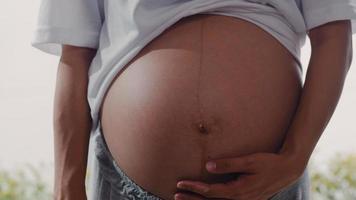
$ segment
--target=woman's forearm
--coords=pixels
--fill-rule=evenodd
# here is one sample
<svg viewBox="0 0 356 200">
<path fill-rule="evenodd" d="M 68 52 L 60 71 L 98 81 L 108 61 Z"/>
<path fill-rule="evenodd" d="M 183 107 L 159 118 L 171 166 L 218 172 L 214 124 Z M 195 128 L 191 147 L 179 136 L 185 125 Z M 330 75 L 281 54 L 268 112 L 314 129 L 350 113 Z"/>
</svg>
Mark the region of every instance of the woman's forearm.
<svg viewBox="0 0 356 200">
<path fill-rule="evenodd" d="M 69 49 L 69 47 L 64 47 L 62 56 L 58 67 L 54 103 L 54 114 L 53 118 L 54 132 L 55 171 L 54 194 L 55 200 L 86 199 L 85 192 L 85 180 L 87 161 L 87 157 L 91 124 L 90 109 L 87 100 L 87 92 L 88 78 L 87 74 L 89 66 L 93 53 L 86 50 L 81 50 Z"/>
<path fill-rule="evenodd" d="M 312 52 L 304 85 L 297 110 L 292 122 L 289 128 L 280 153 L 289 153 L 299 164 L 300 169 L 304 169 L 318 141 L 329 121 L 336 107 L 342 92 L 345 79 L 350 65 L 352 53 L 352 38 L 344 31 L 339 31 L 340 37 L 332 37 L 312 47 Z"/>
</svg>

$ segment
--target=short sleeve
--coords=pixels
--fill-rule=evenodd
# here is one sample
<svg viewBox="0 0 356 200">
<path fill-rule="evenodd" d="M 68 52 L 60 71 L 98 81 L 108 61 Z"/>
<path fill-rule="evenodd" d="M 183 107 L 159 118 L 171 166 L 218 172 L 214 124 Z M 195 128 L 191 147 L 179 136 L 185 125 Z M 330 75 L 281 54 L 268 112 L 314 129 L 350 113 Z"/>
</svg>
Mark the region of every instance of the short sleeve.
<svg viewBox="0 0 356 200">
<path fill-rule="evenodd" d="M 313 28 L 326 23 L 338 20 L 343 20 L 347 19 L 351 20 L 352 28 L 352 34 L 356 33 L 356 0 L 301 0 L 302 6 L 302 10 L 303 16 L 305 20 L 306 27 L 308 31 Z"/>
<path fill-rule="evenodd" d="M 98 47 L 101 26 L 102 26 L 104 18 L 102 0 L 41 0 L 39 10 L 37 17 L 37 23 L 33 31 L 31 42 L 31 46 L 47 53 L 59 56 L 61 55 L 62 48 L 62 44 L 66 44 L 76 46 L 94 48 Z"/>
</svg>

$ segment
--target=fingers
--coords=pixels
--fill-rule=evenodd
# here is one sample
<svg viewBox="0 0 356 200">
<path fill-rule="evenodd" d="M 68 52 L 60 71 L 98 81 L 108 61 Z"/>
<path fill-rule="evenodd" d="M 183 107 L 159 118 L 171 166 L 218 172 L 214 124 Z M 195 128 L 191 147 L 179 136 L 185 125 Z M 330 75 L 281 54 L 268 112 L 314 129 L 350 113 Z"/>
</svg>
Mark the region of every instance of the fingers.
<svg viewBox="0 0 356 200">
<path fill-rule="evenodd" d="M 186 190 L 190 191 L 198 195 L 194 199 L 201 199 L 200 194 L 205 199 L 212 199 L 216 198 L 221 199 L 257 200 L 264 200 L 284 184 L 285 186 L 288 178 L 291 175 L 287 173 L 283 173 L 283 160 L 279 155 L 271 153 L 256 153 L 248 155 L 232 158 L 226 158 L 213 160 L 217 163 L 215 169 L 206 168 L 211 172 L 224 174 L 231 173 L 239 174 L 238 179 L 224 183 L 209 184 L 204 182 L 184 180 L 178 182 L 177 187 Z M 290 168 L 290 165 L 284 164 L 285 169 Z M 192 198 L 192 195 L 186 198 Z"/>
<path fill-rule="evenodd" d="M 177 185 L 178 188 L 191 191 L 199 194 L 203 194 L 207 193 L 210 189 L 210 188 L 209 184 L 201 183 L 203 182 L 191 181 L 179 181 Z"/>
<path fill-rule="evenodd" d="M 180 181 L 177 186 L 178 188 L 190 191 L 208 198 L 228 198 L 232 199 L 239 191 L 243 189 L 242 186 L 244 184 L 244 180 L 240 180 L 227 182 L 226 183 L 222 183 L 208 184 L 200 182 L 194 181 Z"/>
<path fill-rule="evenodd" d="M 246 172 L 255 172 L 256 166 L 256 160 L 254 156 L 255 155 L 248 155 L 246 156 L 233 158 L 223 159 L 214 160 L 215 165 L 216 164 L 214 168 L 210 167 L 208 167 L 208 162 L 206 167 L 209 172 L 221 174 L 229 173 Z"/>
<path fill-rule="evenodd" d="M 237 199 L 242 200 L 249 199 L 249 197 L 256 197 L 256 195 L 260 195 L 259 191 L 263 190 L 263 183 L 258 176 L 254 175 L 242 175 L 236 180 L 223 183 L 218 183 L 210 184 L 202 182 L 196 181 L 179 181 L 177 185 L 178 188 L 183 189 L 208 198 L 231 199 Z"/>
<path fill-rule="evenodd" d="M 198 195 L 194 194 L 178 193 L 177 192 L 174 196 L 174 199 L 177 200 L 204 200 L 204 198 Z"/>
</svg>

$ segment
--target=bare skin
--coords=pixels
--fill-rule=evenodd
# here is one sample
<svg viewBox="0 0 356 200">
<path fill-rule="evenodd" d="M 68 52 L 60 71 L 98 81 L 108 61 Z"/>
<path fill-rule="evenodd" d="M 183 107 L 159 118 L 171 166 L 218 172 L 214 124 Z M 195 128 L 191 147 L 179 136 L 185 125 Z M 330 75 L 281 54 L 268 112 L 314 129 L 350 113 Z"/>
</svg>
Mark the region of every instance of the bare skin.
<svg viewBox="0 0 356 200">
<path fill-rule="evenodd" d="M 103 102 L 101 116 L 103 132 L 110 150 L 118 164 L 128 176 L 146 190 L 164 199 L 171 200 L 176 190 L 177 180 L 185 179 L 218 182 L 234 179 L 234 174 L 209 174 L 205 168 L 206 161 L 212 158 L 229 157 L 250 154 L 256 152 L 277 152 L 281 146 L 287 130 L 296 108 L 302 87 L 301 74 L 296 62 L 286 48 L 269 34 L 250 22 L 231 17 L 218 15 L 195 15 L 181 20 L 147 45 L 125 68 L 112 83 Z M 204 127 L 199 131 L 199 123 Z"/>
<path fill-rule="evenodd" d="M 86 199 L 85 185 L 85 180 L 90 129 L 91 125 L 90 109 L 87 100 L 88 71 L 90 63 L 94 56 L 96 51 L 95 49 L 78 47 L 67 45 L 63 45 L 61 58 L 58 66 L 54 102 L 53 124 L 54 130 L 55 171 L 54 192 L 54 200 Z"/>
<path fill-rule="evenodd" d="M 323 130 L 331 116 L 334 110 L 342 90 L 342 87 L 352 59 L 352 46 L 350 28 L 350 22 L 345 20 L 331 23 L 312 29 L 308 34 L 311 42 L 312 50 L 311 59 L 308 68 L 306 80 L 302 94 L 299 103 L 297 111 L 292 121 L 291 128 L 288 129 L 287 135 L 279 152 L 287 156 L 292 158 L 294 164 L 300 163 L 303 167 L 308 160 Z M 87 95 L 86 90 L 88 81 L 87 76 L 88 68 L 91 61 L 95 54 L 96 49 L 93 49 L 68 45 L 63 45 L 62 56 L 58 68 L 54 107 L 54 117 L 55 171 L 55 180 L 54 199 L 69 200 L 85 200 L 86 198 L 84 183 L 85 179 L 86 163 L 88 143 L 91 124 L 89 109 L 87 102 Z M 154 167 L 161 166 L 172 159 L 179 161 L 180 151 L 190 148 L 190 150 L 195 150 L 200 148 L 204 149 L 205 154 L 195 153 L 195 151 L 188 152 L 185 156 L 188 156 L 194 153 L 198 157 L 191 156 L 191 161 L 196 163 L 192 164 L 188 162 L 184 163 L 193 166 L 193 170 L 187 168 L 185 172 L 179 171 L 185 168 L 182 164 L 176 163 L 177 169 L 172 175 L 176 175 L 175 172 L 179 173 L 181 179 L 198 179 L 202 181 L 212 178 L 204 174 L 204 162 L 203 158 L 208 158 L 208 156 L 215 158 L 220 156 L 215 149 L 208 147 L 210 145 L 214 145 L 214 147 L 221 150 L 220 154 L 226 155 L 231 153 L 227 151 L 228 145 L 231 141 L 223 141 L 224 138 L 220 137 L 219 143 L 223 142 L 224 147 L 219 146 L 212 140 L 209 139 L 219 134 L 229 134 L 225 130 L 231 128 L 231 121 L 229 126 L 213 126 L 214 123 L 210 123 L 210 127 L 223 127 L 224 129 L 211 128 L 209 133 L 205 135 L 195 129 L 183 128 L 182 124 L 183 122 L 188 123 L 182 118 L 179 120 L 173 120 L 175 127 L 166 125 L 167 131 L 155 132 L 151 132 L 146 129 L 135 132 L 141 134 L 135 138 L 133 132 L 129 132 L 123 137 L 120 139 L 131 139 L 133 145 L 140 148 L 133 148 L 128 145 L 126 150 L 133 151 L 129 153 L 131 157 L 136 155 L 136 158 L 143 158 L 134 151 L 141 150 L 142 152 L 142 147 L 146 147 L 150 150 L 146 145 L 147 141 L 154 145 L 161 145 L 165 142 L 169 142 L 168 138 L 174 137 L 183 140 L 189 136 L 189 140 L 181 141 L 181 146 L 179 146 L 179 141 L 174 143 L 175 146 L 166 146 L 165 152 L 172 152 L 177 154 L 167 155 L 156 153 L 155 156 L 154 161 L 147 159 L 144 167 L 137 165 L 141 170 L 145 170 L 146 165 L 152 169 L 151 174 L 157 172 Z M 283 58 L 282 50 L 270 49 L 279 45 L 274 46 L 271 38 L 267 39 L 267 35 L 262 37 L 263 34 L 252 36 L 253 41 L 266 39 L 257 43 L 267 42 L 270 51 L 265 51 L 262 48 L 262 53 L 266 53 L 268 55 L 279 59 L 272 60 L 274 59 L 268 60 L 268 56 L 263 57 L 262 55 L 266 55 L 260 53 L 258 58 L 264 59 L 260 62 L 265 61 L 270 70 L 279 70 L 278 72 L 286 75 L 290 74 L 286 71 L 291 68 L 296 70 L 296 66 L 290 65 L 291 67 L 285 67 L 278 68 L 278 65 L 272 65 L 268 62 L 276 61 Z M 249 151 L 253 152 L 254 149 L 249 146 L 248 144 L 255 146 L 260 144 L 259 148 L 266 151 L 275 149 L 266 146 L 257 141 L 249 140 L 249 137 L 243 137 L 242 131 L 238 132 L 240 127 L 235 127 L 234 132 L 231 132 L 229 136 L 232 137 L 236 134 L 240 133 L 237 144 L 243 144 L 239 139 L 244 138 L 245 143 L 245 148 L 239 147 L 229 147 L 233 150 L 240 150 L 245 153 Z M 205 116 L 204 120 L 212 119 L 207 117 L 212 108 L 224 108 L 221 103 L 227 101 L 226 99 L 218 98 L 205 90 L 200 89 L 202 96 L 208 97 L 209 94 L 217 100 L 222 100 L 210 108 L 205 105 L 209 105 L 207 99 L 201 100 L 199 105 L 204 108 L 204 115 L 197 115 L 200 116 Z M 177 79 L 189 81 L 189 78 L 195 78 L 190 74 L 198 71 L 196 66 L 189 70 L 189 74 L 183 71 L 185 70 L 177 71 L 185 65 L 180 65 L 172 71 L 176 72 L 180 72 L 181 76 L 171 76 Z M 206 196 L 224 196 L 237 188 L 221 188 L 218 190 L 213 189 L 208 193 L 202 195 Z M 208 88 L 208 79 L 207 72 L 212 71 L 214 66 L 209 66 L 209 62 L 205 62 L 203 70 L 205 76 L 201 75 L 204 79 L 205 80 L 202 85 Z M 190 94 L 181 92 L 181 89 L 187 89 L 187 87 L 182 88 L 182 83 L 175 85 L 174 98 L 171 95 L 170 99 L 175 99 L 180 95 L 191 96 Z M 142 133 L 158 136 L 162 133 L 163 142 L 148 141 L 147 138 L 151 138 L 145 135 L 145 140 L 138 140 L 142 138 Z M 165 76 L 169 75 L 169 71 L 165 68 L 153 65 L 149 67 L 156 70 L 144 71 L 148 72 L 161 72 L 157 74 L 165 72 Z M 137 168 L 131 171 L 130 177 L 136 181 L 143 180 L 137 173 Z M 250 79 L 243 79 L 243 76 L 235 78 L 238 73 L 234 73 L 230 81 L 228 78 L 227 81 L 232 82 L 234 79 L 236 83 L 243 80 L 246 82 Z M 261 136 L 272 136 L 274 135 L 265 130 L 270 130 L 276 127 L 272 126 L 263 130 L 263 135 L 260 134 L 257 138 L 261 138 Z M 239 70 L 246 69 L 266 70 L 264 72 L 271 72 L 262 67 L 258 68 L 258 66 L 249 65 L 249 68 L 238 68 Z M 209 114 L 220 114 L 221 119 L 226 120 L 226 117 L 231 116 L 231 108 L 230 111 L 222 114 L 218 112 Z M 239 103 L 245 102 L 244 106 L 248 105 L 246 94 L 238 97 Z M 157 105 L 156 109 L 162 113 L 162 109 L 172 104 L 167 99 L 161 108 Z M 230 94 L 233 98 L 237 96 L 235 93 L 237 87 L 232 87 L 226 86 L 225 89 L 232 89 Z M 237 35 L 241 36 L 241 32 L 247 31 L 245 32 L 253 33 L 250 28 L 246 30 L 247 25 L 240 24 L 240 26 L 246 26 L 244 29 L 240 29 L 240 34 L 236 34 Z M 152 77 L 147 82 L 152 81 L 153 86 L 158 84 L 154 81 L 163 80 L 156 77 Z M 295 71 L 289 76 L 280 76 L 288 79 L 286 80 L 296 80 L 289 77 L 293 77 L 297 74 Z M 119 163 L 128 173 L 130 169 L 120 164 L 125 163 L 125 160 L 120 158 Z M 162 187 L 156 186 L 164 192 L 175 187 L 175 182 L 166 190 Z M 155 97 L 159 97 L 163 93 L 161 89 L 153 93 Z M 215 82 L 215 86 L 210 88 L 221 88 L 223 82 Z M 154 52 L 148 52 L 143 56 L 152 59 Z M 112 135 L 121 133 L 123 135 L 129 127 L 126 127 L 127 129 L 121 132 L 114 132 L 122 129 L 112 129 L 115 134 Z M 140 123 L 135 123 L 133 127 L 141 128 L 145 125 L 139 124 L 143 122 L 141 120 Z M 162 172 L 167 173 L 171 172 L 167 170 L 165 171 L 160 171 L 155 178 L 162 177 Z M 173 86 L 173 79 L 166 79 L 166 84 Z M 192 140 L 202 146 L 199 146 L 195 149 L 193 149 Z M 275 84 L 274 79 L 269 79 L 265 84 Z M 134 68 L 134 65 L 139 65 L 140 63 L 136 61 L 127 69 Z M 107 123 L 105 134 L 109 135 L 108 131 L 110 123 Z M 228 69 L 228 65 L 224 65 L 219 65 L 219 70 L 223 66 L 225 70 Z M 188 53 L 192 57 L 198 53 L 197 51 Z M 149 153 L 144 152 L 144 156 L 151 156 L 154 151 Z M 283 88 L 276 88 L 273 92 L 283 91 Z M 233 104 L 230 100 L 229 105 L 236 106 L 242 105 L 237 103 Z M 249 136 L 253 137 L 253 132 L 247 129 Z M 244 167 L 242 165 L 236 166 L 229 164 L 232 168 Z M 128 69 L 125 76 L 134 76 L 134 74 L 130 74 Z M 238 156 L 242 152 L 234 152 L 233 156 Z M 260 161 L 256 159 L 253 164 L 257 166 Z M 217 71 L 216 69 L 215 74 L 222 74 L 223 70 Z M 188 101 L 188 97 L 181 105 L 185 106 Z M 193 101 L 196 103 L 191 108 L 197 110 L 196 101 Z M 294 89 L 290 88 L 287 90 L 294 94 Z M 221 178 L 221 176 L 211 177 L 216 180 Z M 184 59 L 189 60 L 186 52 Z M 262 99 L 261 103 L 267 102 L 266 99 Z M 137 159 L 135 160 L 143 163 L 145 161 Z M 260 73 L 253 74 L 258 78 Z M 279 119 L 275 114 L 270 116 Z M 250 57 L 250 55 L 241 58 L 246 59 Z M 241 111 L 241 107 L 237 107 L 237 111 Z M 113 113 L 119 117 L 121 113 Z M 225 132 L 218 132 L 215 130 L 224 130 Z M 194 120 L 190 120 L 190 125 L 193 124 Z M 184 148 L 177 148 L 182 146 L 183 141 L 184 143 Z M 173 94 L 168 91 L 163 90 L 168 94 Z M 242 90 L 243 94 L 245 94 L 247 90 Z M 147 106 L 146 110 L 153 109 Z M 172 65 L 165 64 L 166 67 L 170 65 L 172 70 Z M 273 139 L 279 138 L 277 134 Z M 161 158 L 166 159 L 168 155 L 168 159 L 162 161 Z M 246 48 L 246 46 L 241 45 L 241 48 Z M 162 56 L 158 60 L 162 62 Z M 245 97 L 245 101 L 239 99 Z M 240 125 L 248 121 L 244 120 Z M 182 129 L 181 130 L 177 130 L 177 126 Z M 199 165 L 199 159 L 201 159 L 201 165 Z M 295 169 L 301 166 L 295 165 Z M 263 177 L 268 183 L 267 177 Z M 209 145 L 205 142 L 210 140 Z M 164 166 L 173 165 L 169 163 Z M 142 181 L 140 185 L 145 186 Z M 258 33 L 257 28 L 254 34 Z M 138 144 L 137 141 L 144 141 Z M 293 169 L 287 168 L 284 171 Z M 229 26 L 229 30 L 234 27 Z M 188 111 L 181 107 L 184 110 L 181 112 Z M 178 137 L 180 133 L 183 137 Z M 151 175 L 149 174 L 144 174 L 143 176 Z M 193 119 L 188 117 L 186 120 Z M 147 186 L 150 185 L 149 179 Z M 274 55 L 274 54 L 282 53 L 279 55 Z M 166 56 L 172 59 L 172 56 Z M 221 120 L 216 122 L 225 122 Z M 285 114 L 289 113 L 284 110 Z M 239 23 L 237 19 L 235 23 Z M 239 44 L 245 40 L 241 40 Z M 236 54 L 240 56 L 244 54 Z M 209 60 L 205 56 L 205 60 Z M 146 62 L 144 66 L 148 66 Z M 150 165 L 154 165 L 153 169 Z M 227 170 L 222 168 L 219 170 Z M 208 34 L 208 31 L 203 32 Z M 228 110 L 225 106 L 225 111 Z M 192 113 L 187 112 L 187 115 Z M 194 61 L 193 57 L 190 59 Z M 217 60 L 221 62 L 224 60 Z M 143 76 L 139 78 L 146 77 L 147 76 Z M 129 93 L 122 93 L 127 95 Z M 190 51 L 194 50 L 193 47 Z M 162 72 L 157 69 L 163 70 Z M 159 194 L 160 190 L 156 193 Z M 206 23 L 208 20 L 204 20 Z M 214 44 L 209 42 L 208 44 Z M 260 47 L 257 50 L 264 47 Z M 258 56 L 252 56 L 255 58 Z M 113 88 L 111 91 L 115 91 Z M 193 114 L 192 116 L 198 116 Z M 181 131 L 178 133 L 175 131 Z M 201 144 L 207 144 L 204 146 Z M 197 160 L 193 160 L 195 157 Z M 274 163 L 268 163 L 272 165 Z M 218 66 L 219 62 L 215 67 Z M 204 56 L 207 52 L 206 50 Z M 297 75 L 297 80 L 299 79 Z M 267 97 L 269 96 L 267 92 Z M 281 122 L 283 122 L 284 117 Z M 274 142 L 275 144 L 279 142 Z M 241 119 L 245 118 L 236 118 Z"/>
<path fill-rule="evenodd" d="M 237 179 L 224 183 L 214 183 L 210 184 L 199 181 L 179 181 L 177 186 L 193 193 L 186 193 L 180 192 L 175 195 L 175 200 L 201 200 L 210 199 L 253 200 L 264 200 L 268 199 L 282 189 L 295 182 L 297 178 L 301 176 L 316 145 L 331 117 L 335 109 L 343 89 L 345 79 L 351 65 L 352 57 L 352 41 L 351 20 L 336 20 L 311 29 L 307 32 L 311 40 L 312 52 L 302 93 L 296 113 L 292 121 L 285 140 L 282 147 L 278 153 L 270 153 L 260 152 L 242 156 L 214 159 L 216 163 L 216 168 L 212 170 L 207 168 L 211 173 L 225 173 L 248 172 Z"/>
</svg>

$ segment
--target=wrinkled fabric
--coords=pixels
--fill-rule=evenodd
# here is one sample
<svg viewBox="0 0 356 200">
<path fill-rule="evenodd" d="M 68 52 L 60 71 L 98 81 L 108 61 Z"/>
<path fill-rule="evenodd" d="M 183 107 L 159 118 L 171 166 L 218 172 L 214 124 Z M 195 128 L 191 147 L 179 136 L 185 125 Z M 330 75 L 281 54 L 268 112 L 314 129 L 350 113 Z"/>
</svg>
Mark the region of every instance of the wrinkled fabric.
<svg viewBox="0 0 356 200">
<path fill-rule="evenodd" d="M 356 33 L 356 0 L 41 0 L 37 24 L 35 28 L 31 44 L 35 48 L 57 56 L 61 55 L 61 44 L 67 44 L 98 49 L 98 50 L 90 65 L 88 73 L 89 78 L 87 99 L 91 110 L 92 125 L 91 135 L 96 133 L 100 108 L 105 94 L 111 82 L 120 71 L 143 47 L 169 27 L 184 17 L 200 13 L 208 13 L 224 15 L 244 19 L 260 27 L 277 39 L 291 54 L 296 60 L 301 70 L 300 51 L 305 42 L 307 32 L 311 29 L 326 23 L 337 20 L 350 19 L 352 23 L 352 34 Z"/>
<path fill-rule="evenodd" d="M 98 182 L 97 187 L 93 188 L 95 191 L 93 195 L 93 200 L 136 200 L 140 199 L 147 200 L 159 200 L 161 199 L 148 192 L 143 189 L 135 183 L 124 173 L 113 159 L 107 148 L 106 144 L 101 135 L 96 138 L 97 145 L 99 146 L 95 149 L 95 153 L 99 168 L 99 178 L 95 180 Z"/>
</svg>

